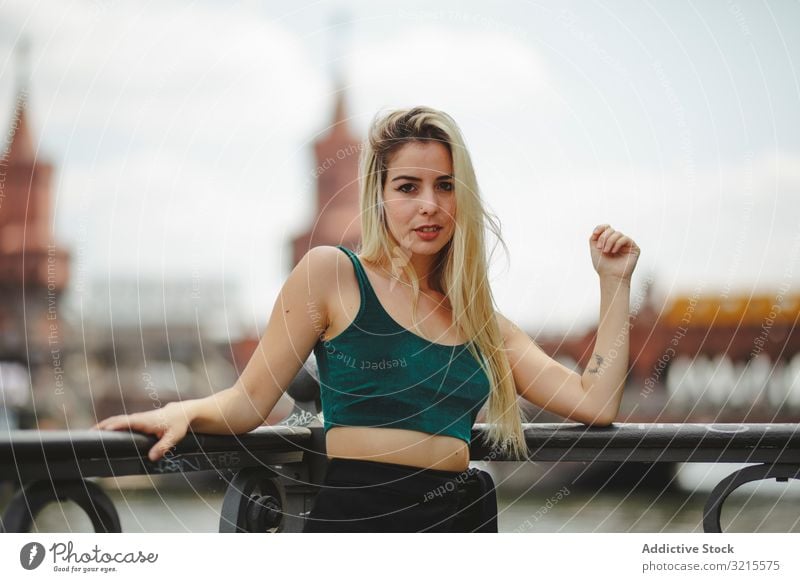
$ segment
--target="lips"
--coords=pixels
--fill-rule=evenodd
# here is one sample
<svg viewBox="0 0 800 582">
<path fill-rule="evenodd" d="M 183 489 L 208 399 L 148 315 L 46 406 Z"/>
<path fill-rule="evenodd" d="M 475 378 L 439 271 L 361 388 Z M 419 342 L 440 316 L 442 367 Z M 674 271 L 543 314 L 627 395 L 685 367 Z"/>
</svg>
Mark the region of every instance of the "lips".
<svg viewBox="0 0 800 582">
<path fill-rule="evenodd" d="M 431 224 L 433 225 L 424 225 L 413 230 L 425 232 L 426 231 L 438 231 L 442 229 L 443 228 L 439 225 Z"/>
</svg>

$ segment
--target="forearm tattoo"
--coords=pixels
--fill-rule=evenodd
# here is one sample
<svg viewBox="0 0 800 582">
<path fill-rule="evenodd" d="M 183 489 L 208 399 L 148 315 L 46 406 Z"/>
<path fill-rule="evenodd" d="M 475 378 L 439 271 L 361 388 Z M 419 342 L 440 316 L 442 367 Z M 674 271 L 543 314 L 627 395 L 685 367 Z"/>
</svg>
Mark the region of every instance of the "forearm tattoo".
<svg viewBox="0 0 800 582">
<path fill-rule="evenodd" d="M 587 371 L 591 374 L 598 374 L 601 367 L 604 361 L 603 357 L 602 356 L 598 354 L 593 354 L 596 359 L 596 367 L 592 368 L 591 367 L 587 367 Z"/>
</svg>

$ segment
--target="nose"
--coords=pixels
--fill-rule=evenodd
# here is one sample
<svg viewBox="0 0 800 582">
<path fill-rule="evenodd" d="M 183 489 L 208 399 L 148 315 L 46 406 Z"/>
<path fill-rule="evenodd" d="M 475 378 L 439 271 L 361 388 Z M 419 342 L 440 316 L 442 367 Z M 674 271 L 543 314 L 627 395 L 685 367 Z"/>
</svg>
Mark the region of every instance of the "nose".
<svg viewBox="0 0 800 582">
<path fill-rule="evenodd" d="M 429 188 L 424 188 L 417 199 L 420 206 L 420 213 L 429 215 L 437 212 L 439 208 L 435 193 Z"/>
</svg>

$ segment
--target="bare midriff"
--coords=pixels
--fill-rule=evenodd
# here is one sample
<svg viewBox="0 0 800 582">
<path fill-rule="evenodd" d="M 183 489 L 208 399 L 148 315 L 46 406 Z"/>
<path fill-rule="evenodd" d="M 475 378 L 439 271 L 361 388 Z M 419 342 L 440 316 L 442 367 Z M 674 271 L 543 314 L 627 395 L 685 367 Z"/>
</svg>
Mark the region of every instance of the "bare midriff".
<svg viewBox="0 0 800 582">
<path fill-rule="evenodd" d="M 326 436 L 327 456 L 391 463 L 448 471 L 464 471 L 469 465 L 469 448 L 466 442 L 458 438 L 441 435 L 434 435 L 418 431 L 403 429 L 363 427 L 335 427 L 328 430 Z"/>
</svg>

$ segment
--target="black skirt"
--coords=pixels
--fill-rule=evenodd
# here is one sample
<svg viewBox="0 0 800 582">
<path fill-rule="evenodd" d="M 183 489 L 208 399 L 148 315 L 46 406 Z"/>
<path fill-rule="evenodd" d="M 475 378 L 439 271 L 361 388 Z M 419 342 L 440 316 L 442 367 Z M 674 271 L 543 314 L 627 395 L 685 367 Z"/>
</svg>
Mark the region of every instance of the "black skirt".
<svg viewBox="0 0 800 582">
<path fill-rule="evenodd" d="M 329 460 L 322 486 L 305 518 L 304 532 L 497 532 L 497 501 L 494 483 L 488 472 L 472 467 L 460 472 L 420 468 L 398 464 L 335 457 Z"/>
</svg>

